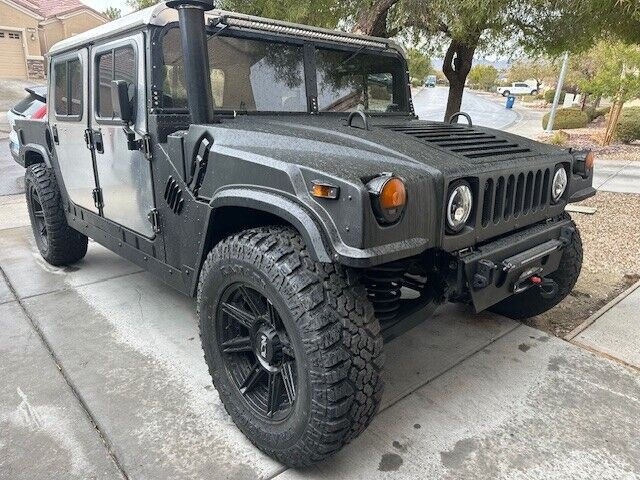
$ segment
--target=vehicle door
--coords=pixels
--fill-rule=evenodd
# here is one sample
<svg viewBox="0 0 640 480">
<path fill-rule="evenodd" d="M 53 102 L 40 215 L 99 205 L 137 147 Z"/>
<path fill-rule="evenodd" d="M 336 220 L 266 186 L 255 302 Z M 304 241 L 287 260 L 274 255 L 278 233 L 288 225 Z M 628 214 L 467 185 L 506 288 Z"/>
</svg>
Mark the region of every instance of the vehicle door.
<svg viewBox="0 0 640 480">
<path fill-rule="evenodd" d="M 89 123 L 88 64 L 88 51 L 86 48 L 52 58 L 50 73 L 48 104 L 49 112 L 49 125 L 62 182 L 69 197 L 73 203 L 96 213 L 100 212 L 95 201 L 96 181 L 92 154 L 85 141 L 85 134 Z"/>
<path fill-rule="evenodd" d="M 514 93 L 521 94 L 526 94 L 530 93 L 530 90 L 527 84 L 523 83 L 517 83 L 516 86 L 516 92 Z"/>
<path fill-rule="evenodd" d="M 91 51 L 91 63 L 93 83 L 92 98 L 92 118 L 98 179 L 100 183 L 103 206 L 103 214 L 105 218 L 136 232 L 150 238 L 155 236 L 154 227 L 150 220 L 154 218 L 152 212 L 155 208 L 153 194 L 151 164 L 145 151 L 147 128 L 145 74 L 145 62 L 144 33 L 139 34 L 96 46 Z M 125 125 L 115 112 L 112 96 L 112 84 L 113 80 L 125 80 L 129 85 L 129 97 L 134 114 L 132 125 Z"/>
</svg>

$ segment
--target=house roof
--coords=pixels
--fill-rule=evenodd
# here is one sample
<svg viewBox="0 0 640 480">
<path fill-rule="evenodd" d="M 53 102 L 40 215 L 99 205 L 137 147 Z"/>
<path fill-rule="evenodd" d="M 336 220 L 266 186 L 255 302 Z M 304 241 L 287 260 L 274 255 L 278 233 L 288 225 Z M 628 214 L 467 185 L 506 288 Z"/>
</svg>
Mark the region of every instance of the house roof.
<svg viewBox="0 0 640 480">
<path fill-rule="evenodd" d="M 15 3 L 46 19 L 53 17 L 71 13 L 75 11 L 83 9 L 88 10 L 100 16 L 103 16 L 101 14 L 83 3 L 79 0 L 11 0 Z"/>
</svg>

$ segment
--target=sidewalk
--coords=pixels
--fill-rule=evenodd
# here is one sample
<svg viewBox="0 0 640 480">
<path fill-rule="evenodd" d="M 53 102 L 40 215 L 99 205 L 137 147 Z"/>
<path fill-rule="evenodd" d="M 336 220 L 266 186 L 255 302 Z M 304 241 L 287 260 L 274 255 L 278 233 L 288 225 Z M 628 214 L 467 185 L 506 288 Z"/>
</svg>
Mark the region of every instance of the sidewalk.
<svg viewBox="0 0 640 480">
<path fill-rule="evenodd" d="M 5 204 L 14 214 L 0 211 L 0 268 L 9 284 L 0 283 L 0 327 L 6 333 L 0 343 L 0 381 L 7 386 L 0 395 L 0 472 L 11 472 L 8 478 L 121 478 L 123 471 L 128 478 L 293 479 L 396 479 L 633 478 L 640 475 L 640 371 L 500 316 L 484 313 L 476 316 L 462 306 L 445 306 L 431 319 L 386 346 L 385 393 L 381 410 L 369 429 L 334 458 L 317 467 L 302 471 L 290 470 L 262 454 L 234 427 L 211 384 L 198 340 L 193 299 L 182 296 L 133 265 L 91 242 L 86 259 L 64 269 L 50 266 L 39 258 L 20 197 L 9 197 Z M 632 305 L 630 312 L 614 315 L 637 315 Z"/>
</svg>

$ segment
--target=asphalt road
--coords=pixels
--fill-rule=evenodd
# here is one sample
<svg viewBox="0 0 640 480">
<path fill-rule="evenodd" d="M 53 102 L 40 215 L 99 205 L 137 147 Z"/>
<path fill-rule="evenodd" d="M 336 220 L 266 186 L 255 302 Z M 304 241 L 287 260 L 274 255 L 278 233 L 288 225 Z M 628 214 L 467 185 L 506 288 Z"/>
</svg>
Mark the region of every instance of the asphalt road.
<svg viewBox="0 0 640 480">
<path fill-rule="evenodd" d="M 492 101 L 475 94 L 467 90 L 463 96 L 463 100 L 461 109 L 470 115 L 474 124 L 499 129 L 504 129 L 510 126 L 519 120 L 520 115 L 516 111 L 506 109 L 503 102 Z M 438 86 L 434 88 L 424 88 L 415 95 L 413 99 L 416 113 L 421 119 L 442 121 L 444 117 L 448 93 L 448 88 Z M 461 124 L 465 119 L 460 119 Z"/>
</svg>

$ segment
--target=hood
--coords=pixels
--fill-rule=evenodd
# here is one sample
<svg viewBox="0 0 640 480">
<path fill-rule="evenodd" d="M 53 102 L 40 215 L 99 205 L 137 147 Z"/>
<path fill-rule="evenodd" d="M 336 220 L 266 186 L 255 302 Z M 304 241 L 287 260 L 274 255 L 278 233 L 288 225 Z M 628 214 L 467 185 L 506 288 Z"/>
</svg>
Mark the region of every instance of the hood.
<svg viewBox="0 0 640 480">
<path fill-rule="evenodd" d="M 328 115 L 288 115 L 284 116 L 246 115 L 216 125 L 216 144 L 237 150 L 342 176 L 360 178 L 385 171 L 407 176 L 424 174 L 467 175 L 505 168 L 505 163 L 521 164 L 535 162 L 535 157 L 563 156 L 567 154 L 563 150 L 501 131 L 481 127 L 416 120 L 412 117 L 374 117 L 370 119 L 369 131 L 358 127 L 363 122 L 357 117 L 350 128 L 346 123 L 346 116 Z"/>
</svg>

